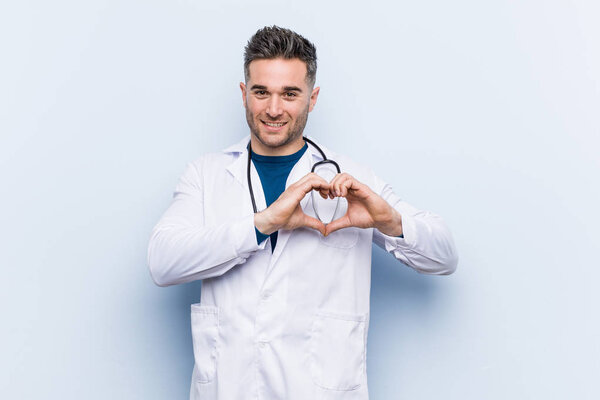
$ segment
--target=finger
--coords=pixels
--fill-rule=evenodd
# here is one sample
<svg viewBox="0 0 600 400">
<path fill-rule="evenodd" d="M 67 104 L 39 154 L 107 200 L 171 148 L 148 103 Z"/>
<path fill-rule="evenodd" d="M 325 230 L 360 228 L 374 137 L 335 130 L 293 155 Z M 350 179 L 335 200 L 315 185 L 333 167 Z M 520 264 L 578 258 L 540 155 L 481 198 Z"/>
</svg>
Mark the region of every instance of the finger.
<svg viewBox="0 0 600 400">
<path fill-rule="evenodd" d="M 335 196 L 335 192 L 333 188 L 335 185 L 336 184 L 348 174 L 345 173 L 339 173 L 335 175 L 333 179 L 329 182 L 332 189 L 331 191 Z"/>
<path fill-rule="evenodd" d="M 299 185 L 306 194 L 311 190 L 317 189 L 325 189 L 329 190 L 330 184 L 325 180 L 321 177 L 313 173 L 313 174 L 307 176 L 298 182 Z"/>
<path fill-rule="evenodd" d="M 348 217 L 346 216 L 345 216 L 333 221 L 326 226 L 326 231 L 325 236 L 326 236 L 340 229 L 352 226 L 350 221 Z"/>
<path fill-rule="evenodd" d="M 322 192 L 327 195 L 329 192 L 329 184 L 323 181 L 324 182 L 314 181 L 308 181 L 303 184 L 299 189 L 298 187 L 299 195 L 302 197 L 313 190 L 318 190 L 316 191 Z"/>
<path fill-rule="evenodd" d="M 351 185 L 354 178 L 346 174 L 344 176 L 340 176 L 340 178 L 336 180 L 336 182 L 332 184 L 332 188 L 338 197 L 345 196 L 345 194 L 343 190 L 343 186 L 349 182 L 350 182 L 350 186 Z"/>
<path fill-rule="evenodd" d="M 308 173 L 297 181 L 296 183 L 301 183 L 309 179 L 314 175 L 315 175 L 319 176 L 316 174 L 311 172 L 309 173 Z"/>
<path fill-rule="evenodd" d="M 341 197 L 347 197 L 348 191 L 352 188 L 354 184 L 354 180 L 352 179 L 348 179 L 348 180 L 341 182 L 339 186 L 340 188 L 341 193 Z"/>
<path fill-rule="evenodd" d="M 349 180 L 352 181 L 356 181 L 354 177 L 349 174 L 345 173 L 341 173 L 330 183 L 332 186 L 333 190 L 336 194 L 336 196 L 342 196 L 342 194 L 341 185 L 345 182 Z"/>
<path fill-rule="evenodd" d="M 319 220 L 315 218 L 309 216 L 305 214 L 303 220 L 303 226 L 305 226 L 314 229 L 318 231 L 325 236 L 326 232 L 326 226 Z"/>
<path fill-rule="evenodd" d="M 304 184 L 306 182 L 312 181 L 315 179 L 328 183 L 330 182 L 325 181 L 322 177 L 317 174 L 313 172 L 312 172 L 310 173 L 309 173 L 297 181 L 296 183 L 300 185 Z"/>
<path fill-rule="evenodd" d="M 286 192 L 291 193 L 298 202 L 302 200 L 306 194 L 313 190 L 323 191 L 323 193 L 327 195 L 329 192 L 329 183 L 322 178 L 315 174 L 309 174 L 290 186 L 286 190 Z"/>
</svg>

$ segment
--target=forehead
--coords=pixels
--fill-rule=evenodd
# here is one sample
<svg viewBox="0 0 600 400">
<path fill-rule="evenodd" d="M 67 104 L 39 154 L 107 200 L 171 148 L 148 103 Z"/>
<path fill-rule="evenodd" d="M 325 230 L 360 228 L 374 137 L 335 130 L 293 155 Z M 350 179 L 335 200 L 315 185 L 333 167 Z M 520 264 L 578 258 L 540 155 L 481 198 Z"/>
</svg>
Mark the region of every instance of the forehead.
<svg viewBox="0 0 600 400">
<path fill-rule="evenodd" d="M 287 59 L 277 58 L 275 59 L 260 59 L 252 61 L 249 65 L 249 81 L 253 84 L 263 85 L 269 87 L 298 86 L 306 86 L 306 80 L 307 68 L 305 63 L 299 59 Z"/>
</svg>

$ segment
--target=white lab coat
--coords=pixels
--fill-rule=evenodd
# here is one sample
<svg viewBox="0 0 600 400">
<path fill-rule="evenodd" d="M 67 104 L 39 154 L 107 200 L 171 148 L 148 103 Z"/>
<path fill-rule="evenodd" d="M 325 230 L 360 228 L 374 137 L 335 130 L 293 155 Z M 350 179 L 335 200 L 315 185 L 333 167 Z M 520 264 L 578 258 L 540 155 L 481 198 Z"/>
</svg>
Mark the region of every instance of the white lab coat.
<svg viewBox="0 0 600 400">
<path fill-rule="evenodd" d="M 389 237 L 374 229 L 345 228 L 324 237 L 314 229 L 280 230 L 275 250 L 271 253 L 270 238 L 257 245 L 251 202 L 246 179 L 248 137 L 220 153 L 206 154 L 188 165 L 175 190 L 173 201 L 152 232 L 148 250 L 148 263 L 152 277 L 158 286 L 166 286 L 202 279 L 201 302 L 191 305 L 191 319 L 195 364 L 192 376 L 190 400 L 232 400 L 255 399 L 267 400 L 368 399 L 366 367 L 366 349 L 369 320 L 371 245 L 373 241 L 407 265 L 422 273 L 433 274 L 451 274 L 456 268 L 457 256 L 451 235 L 440 217 L 413 207 L 394 194 L 391 188 L 367 169 L 321 145 L 328 158 L 337 161 L 343 171 L 350 174 L 379 194 L 402 215 L 404 238 Z M 310 172 L 312 164 L 322 159 L 319 152 L 310 146 L 291 171 L 286 187 Z M 264 194 L 256 169 L 252 165 L 251 174 L 258 210 L 266 208 Z M 315 216 L 309 194 L 300 202 L 305 214 Z"/>
</svg>

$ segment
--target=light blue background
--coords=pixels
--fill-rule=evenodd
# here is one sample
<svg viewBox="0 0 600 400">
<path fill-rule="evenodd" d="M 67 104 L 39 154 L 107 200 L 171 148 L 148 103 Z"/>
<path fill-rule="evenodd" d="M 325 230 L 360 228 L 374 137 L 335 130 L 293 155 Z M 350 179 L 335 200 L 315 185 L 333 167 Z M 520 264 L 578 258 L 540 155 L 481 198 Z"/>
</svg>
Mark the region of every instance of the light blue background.
<svg viewBox="0 0 600 400">
<path fill-rule="evenodd" d="M 408 203 L 441 214 L 453 230 L 460 257 L 458 272 L 448 277 L 420 276 L 378 248 L 374 249 L 371 326 L 367 353 L 371 399 L 599 399 L 600 351 L 598 231 L 600 194 L 600 7 L 596 1 L 371 1 L 358 3 L 314 1 L 60 1 L 3 2 L 0 8 L 0 185 L 0 276 L 0 398 L 9 399 L 187 399 L 193 360 L 189 324 L 189 304 L 199 300 L 200 282 L 167 288 L 155 287 L 145 266 L 149 233 L 170 202 L 175 185 L 186 164 L 204 152 L 220 150 L 248 133 L 239 92 L 244 44 L 259 27 L 276 23 L 296 30 L 317 44 L 321 95 L 305 131 L 325 144 L 373 167 Z"/>
</svg>

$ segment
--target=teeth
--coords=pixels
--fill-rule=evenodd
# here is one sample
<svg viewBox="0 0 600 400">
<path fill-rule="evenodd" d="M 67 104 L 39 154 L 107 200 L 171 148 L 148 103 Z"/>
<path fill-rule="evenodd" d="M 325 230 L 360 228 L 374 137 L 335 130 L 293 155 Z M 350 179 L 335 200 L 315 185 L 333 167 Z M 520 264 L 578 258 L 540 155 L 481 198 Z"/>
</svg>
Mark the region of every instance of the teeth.
<svg viewBox="0 0 600 400">
<path fill-rule="evenodd" d="M 286 123 L 273 123 L 265 122 L 266 125 L 273 127 L 280 127 L 284 125 Z"/>
</svg>

